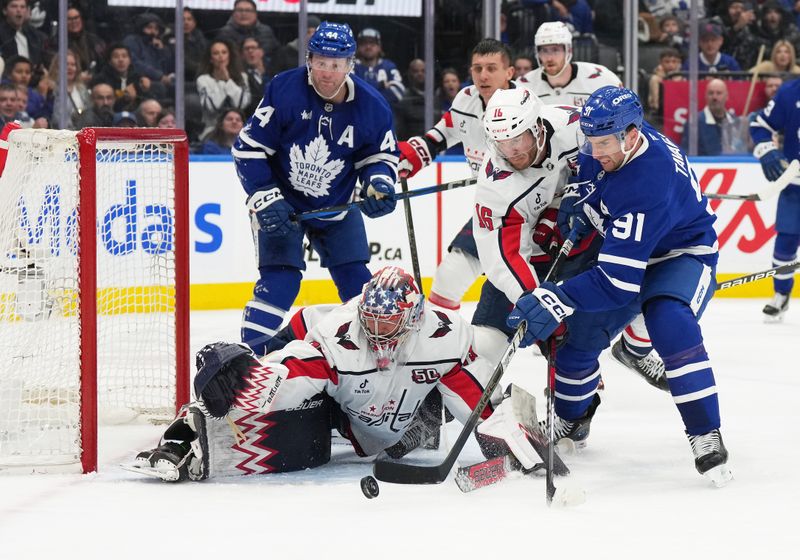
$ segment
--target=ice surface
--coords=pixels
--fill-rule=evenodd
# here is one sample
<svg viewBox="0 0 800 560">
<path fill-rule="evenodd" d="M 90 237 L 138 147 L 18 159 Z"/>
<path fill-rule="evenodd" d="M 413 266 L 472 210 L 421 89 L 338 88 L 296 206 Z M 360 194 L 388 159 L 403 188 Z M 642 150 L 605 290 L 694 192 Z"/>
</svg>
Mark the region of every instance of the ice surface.
<svg viewBox="0 0 800 560">
<path fill-rule="evenodd" d="M 575 508 L 547 509 L 543 479 L 517 476 L 493 486 L 463 495 L 450 478 L 439 486 L 401 486 L 382 483 L 379 499 L 366 500 L 360 491 L 359 479 L 370 472 L 370 464 L 337 445 L 334 463 L 316 470 L 290 474 L 171 485 L 125 472 L 115 466 L 155 443 L 163 427 L 140 425 L 102 428 L 100 473 L 89 475 L 0 476 L 0 559 L 96 558 L 161 560 L 179 558 L 337 559 L 342 558 L 466 559 L 479 558 L 583 559 L 664 558 L 798 558 L 799 440 L 796 430 L 800 389 L 800 307 L 790 311 L 784 324 L 763 325 L 760 311 L 764 300 L 714 300 L 702 322 L 719 389 L 724 435 L 735 480 L 726 488 L 714 489 L 694 469 L 691 452 L 672 400 L 612 360 L 606 351 L 602 360 L 605 389 L 586 450 L 564 459 L 573 471 L 569 482 L 586 490 L 587 502 Z M 195 350 L 210 341 L 238 338 L 239 311 L 193 313 L 192 346 Z M 517 353 L 504 384 L 514 380 L 537 396 L 540 415 L 544 412 L 545 361 L 528 350 Z M 476 445 L 470 443 L 459 461 L 464 464 L 480 459 Z M 453 442 L 460 427 L 452 422 L 449 437 Z"/>
</svg>

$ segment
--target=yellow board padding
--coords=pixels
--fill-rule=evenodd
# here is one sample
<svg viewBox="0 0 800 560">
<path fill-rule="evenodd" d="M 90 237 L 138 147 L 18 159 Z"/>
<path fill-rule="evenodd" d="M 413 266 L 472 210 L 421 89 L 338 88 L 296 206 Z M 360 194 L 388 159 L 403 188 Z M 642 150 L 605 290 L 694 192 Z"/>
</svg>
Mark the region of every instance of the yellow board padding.
<svg viewBox="0 0 800 560">
<path fill-rule="evenodd" d="M 242 308 L 252 297 L 253 283 L 231 283 L 227 284 L 193 284 L 190 288 L 191 310 L 209 310 L 235 308 Z M 331 279 L 324 280 L 303 280 L 295 305 L 300 306 L 339 302 L 338 292 Z M 767 298 L 773 295 L 772 280 L 762 280 L 717 292 L 714 297 L 757 298 Z M 464 301 L 478 301 L 485 277 L 481 276 L 465 294 Z M 742 276 L 747 273 L 725 273 L 717 275 L 717 280 L 721 282 Z M 433 278 L 422 278 L 425 293 L 429 294 Z M 793 297 L 800 297 L 796 290 Z"/>
</svg>

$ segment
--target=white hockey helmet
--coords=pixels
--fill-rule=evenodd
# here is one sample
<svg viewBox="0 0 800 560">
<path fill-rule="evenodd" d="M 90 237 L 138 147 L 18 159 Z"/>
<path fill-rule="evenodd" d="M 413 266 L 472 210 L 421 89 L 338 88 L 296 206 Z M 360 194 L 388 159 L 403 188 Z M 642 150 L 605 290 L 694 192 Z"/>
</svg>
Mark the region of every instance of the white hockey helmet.
<svg viewBox="0 0 800 560">
<path fill-rule="evenodd" d="M 535 35 L 535 44 L 537 60 L 540 67 L 544 66 L 543 65 L 538 53 L 538 49 L 543 46 L 550 45 L 563 45 L 565 49 L 565 58 L 564 69 L 568 66 L 572 59 L 572 43 L 573 37 L 571 32 L 564 22 L 546 22 L 539 27 Z"/>
<path fill-rule="evenodd" d="M 532 133 L 538 150 L 543 149 L 543 141 L 540 146 L 539 139 L 541 128 L 541 115 L 543 104 L 539 98 L 531 91 L 522 87 L 512 89 L 496 90 L 486 107 L 483 119 L 484 128 L 488 143 L 492 145 L 500 156 L 504 155 L 497 145 L 498 141 L 510 140 L 519 136 L 529 129 Z"/>
</svg>

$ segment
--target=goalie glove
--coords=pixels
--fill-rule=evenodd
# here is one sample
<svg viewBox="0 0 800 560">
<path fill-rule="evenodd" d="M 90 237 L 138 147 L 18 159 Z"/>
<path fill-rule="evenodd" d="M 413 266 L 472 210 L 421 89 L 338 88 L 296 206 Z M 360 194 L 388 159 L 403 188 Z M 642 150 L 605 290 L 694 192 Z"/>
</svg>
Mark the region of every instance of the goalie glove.
<svg viewBox="0 0 800 560">
<path fill-rule="evenodd" d="M 781 154 L 772 141 L 759 143 L 755 147 L 753 153 L 755 157 L 759 159 L 764 176 L 770 181 L 774 181 L 778 179 L 788 167 L 788 161 Z"/>
<path fill-rule="evenodd" d="M 398 142 L 398 148 L 400 152 L 400 156 L 398 166 L 398 172 L 401 177 L 408 178 L 412 177 L 424 167 L 430 165 L 433 159 L 426 141 L 422 137 L 416 136 L 408 139 L 408 141 L 402 141 Z"/>
<path fill-rule="evenodd" d="M 258 229 L 271 236 L 284 236 L 294 231 L 298 231 L 300 227 L 297 222 L 293 220 L 294 209 L 285 199 L 277 186 L 266 190 L 258 190 L 247 199 L 247 206 L 251 213 L 253 230 Z"/>
<path fill-rule="evenodd" d="M 204 413 L 209 417 L 222 418 L 226 416 L 240 394 L 248 385 L 248 381 L 251 376 L 251 368 L 261 366 L 252 351 L 244 345 L 219 342 L 204 346 L 196 355 L 197 374 L 194 380 L 194 392 Z"/>
</svg>

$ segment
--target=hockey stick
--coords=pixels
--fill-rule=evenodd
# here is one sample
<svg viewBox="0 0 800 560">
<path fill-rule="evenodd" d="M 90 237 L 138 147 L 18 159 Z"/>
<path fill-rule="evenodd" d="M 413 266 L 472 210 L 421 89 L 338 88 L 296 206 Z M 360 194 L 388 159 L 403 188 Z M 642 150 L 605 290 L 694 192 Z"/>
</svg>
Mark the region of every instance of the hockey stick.
<svg viewBox="0 0 800 560">
<path fill-rule="evenodd" d="M 778 274 L 784 274 L 800 268 L 800 261 L 795 261 L 795 262 L 765 270 L 729 280 L 718 284 L 716 290 L 718 291 L 746 284 L 752 282 L 772 277 Z"/>
<path fill-rule="evenodd" d="M 410 200 L 408 195 L 409 191 L 406 178 L 401 176 L 401 189 L 404 196 L 403 200 L 408 238 L 414 278 L 421 293 L 425 294 L 422 286 L 419 264 L 417 247 Z"/>
<path fill-rule="evenodd" d="M 470 178 L 412 190 L 406 192 L 398 193 L 394 196 L 398 200 L 451 190 L 473 185 L 477 183 L 477 179 Z M 311 219 L 335 215 L 361 205 L 361 201 L 355 201 L 347 204 L 338 205 L 321 208 L 304 212 L 294 216 L 295 221 L 303 221 Z"/>
<path fill-rule="evenodd" d="M 548 387 L 547 402 L 547 452 L 548 460 L 545 465 L 546 471 L 546 500 L 549 507 L 552 503 L 556 492 L 556 488 L 553 481 L 554 475 L 553 463 L 555 452 L 555 414 L 554 410 L 555 402 L 555 379 L 556 369 L 555 365 L 556 347 L 556 338 L 552 336 L 548 339 L 547 368 L 547 383 Z"/>
<path fill-rule="evenodd" d="M 775 196 L 795 180 L 799 178 L 800 172 L 800 162 L 793 160 L 779 178 L 774 181 L 768 183 L 766 187 L 757 193 L 747 194 L 703 193 L 706 198 L 712 199 L 751 201 L 762 201 L 767 200 Z"/>
<path fill-rule="evenodd" d="M 453 446 L 440 465 L 418 465 L 396 462 L 384 459 L 379 456 L 373 466 L 373 475 L 380 481 L 402 484 L 439 484 L 446 479 L 477 423 L 491 396 L 508 366 L 525 334 L 527 326 L 525 321 L 521 321 L 517 327 L 508 346 L 489 379 L 477 404 L 470 414 Z M 573 231 L 564 243 L 549 270 L 544 281 L 548 280 L 555 272 L 569 253 L 577 236 L 577 231 Z"/>
</svg>

